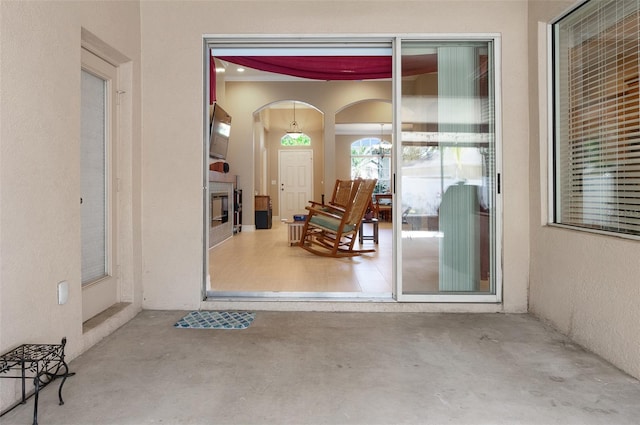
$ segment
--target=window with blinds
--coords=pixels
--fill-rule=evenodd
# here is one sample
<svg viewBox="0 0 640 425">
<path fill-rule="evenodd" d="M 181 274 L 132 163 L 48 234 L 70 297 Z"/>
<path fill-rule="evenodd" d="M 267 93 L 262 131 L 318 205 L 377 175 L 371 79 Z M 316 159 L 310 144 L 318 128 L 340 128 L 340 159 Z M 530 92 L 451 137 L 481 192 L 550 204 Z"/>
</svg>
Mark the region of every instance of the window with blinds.
<svg viewBox="0 0 640 425">
<path fill-rule="evenodd" d="M 624 234 L 640 235 L 640 96 L 639 90 L 640 16 L 639 1 L 600 0 L 586 2 L 553 25 L 554 95 L 554 221 L 561 224 Z"/>
</svg>

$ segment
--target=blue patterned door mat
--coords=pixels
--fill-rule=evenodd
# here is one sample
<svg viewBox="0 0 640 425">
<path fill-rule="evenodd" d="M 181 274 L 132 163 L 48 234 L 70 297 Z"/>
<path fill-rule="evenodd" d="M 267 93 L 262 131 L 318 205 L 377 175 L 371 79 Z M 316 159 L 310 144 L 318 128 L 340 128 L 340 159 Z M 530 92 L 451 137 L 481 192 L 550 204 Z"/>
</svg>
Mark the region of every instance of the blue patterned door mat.
<svg viewBox="0 0 640 425">
<path fill-rule="evenodd" d="M 247 329 L 255 318 L 255 313 L 251 312 L 217 311 L 192 311 L 174 324 L 174 327 L 180 328 L 203 329 Z"/>
</svg>

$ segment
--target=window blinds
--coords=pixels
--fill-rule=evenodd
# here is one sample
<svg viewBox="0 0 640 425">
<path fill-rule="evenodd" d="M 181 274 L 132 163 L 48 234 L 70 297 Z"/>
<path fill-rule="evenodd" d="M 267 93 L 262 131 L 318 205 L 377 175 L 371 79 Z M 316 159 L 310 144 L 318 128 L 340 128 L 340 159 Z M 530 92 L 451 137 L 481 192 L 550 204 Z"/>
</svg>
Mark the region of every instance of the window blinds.
<svg viewBox="0 0 640 425">
<path fill-rule="evenodd" d="M 81 229 L 81 251 L 82 255 L 81 270 L 82 285 L 86 285 L 107 275 L 107 246 L 106 219 L 107 207 L 106 176 L 106 130 L 105 126 L 106 116 L 106 82 L 100 78 L 88 72 L 83 70 L 81 88 L 82 92 L 81 105 L 82 109 L 81 138 L 81 194 L 82 198 L 81 211 L 82 216 Z"/>
<path fill-rule="evenodd" d="M 638 79 L 640 43 L 640 15 L 637 1 L 607 1 L 589 3 L 556 25 L 556 105 L 557 109 L 556 148 L 556 188 L 558 196 L 556 204 L 556 221 L 565 224 L 629 234 L 640 234 L 640 102 Z"/>
</svg>

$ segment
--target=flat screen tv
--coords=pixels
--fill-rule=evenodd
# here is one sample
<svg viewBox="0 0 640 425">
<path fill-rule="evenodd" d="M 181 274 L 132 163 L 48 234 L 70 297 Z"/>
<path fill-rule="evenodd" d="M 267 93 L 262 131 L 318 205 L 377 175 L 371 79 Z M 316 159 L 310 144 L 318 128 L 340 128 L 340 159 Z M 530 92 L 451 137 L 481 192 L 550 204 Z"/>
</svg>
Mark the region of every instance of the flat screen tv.
<svg viewBox="0 0 640 425">
<path fill-rule="evenodd" d="M 231 127 L 231 117 L 219 104 L 214 104 L 211 120 L 210 134 L 209 151 L 210 157 L 220 159 L 226 159 Z"/>
</svg>

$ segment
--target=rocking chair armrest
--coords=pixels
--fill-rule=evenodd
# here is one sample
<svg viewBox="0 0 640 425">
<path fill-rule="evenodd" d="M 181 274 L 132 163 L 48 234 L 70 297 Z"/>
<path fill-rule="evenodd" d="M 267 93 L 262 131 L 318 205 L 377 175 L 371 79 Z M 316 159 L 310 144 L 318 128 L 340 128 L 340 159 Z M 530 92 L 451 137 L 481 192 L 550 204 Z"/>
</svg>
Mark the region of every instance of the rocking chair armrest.
<svg viewBox="0 0 640 425">
<path fill-rule="evenodd" d="M 345 213 L 346 209 L 342 207 L 336 205 L 330 204 L 326 204 L 322 206 L 325 211 L 328 211 L 332 213 L 342 215 Z"/>
<path fill-rule="evenodd" d="M 313 201 L 309 201 L 310 206 L 304 207 L 307 209 L 321 210 L 335 214 L 343 215 L 345 213 L 346 209 L 342 207 L 332 204 L 324 204 Z"/>
<path fill-rule="evenodd" d="M 343 219 L 343 215 L 334 213 L 323 208 L 315 208 L 309 206 L 305 207 L 309 212 L 311 214 L 309 214 L 307 219 L 309 219 L 314 215 L 321 215 L 339 220 Z"/>
</svg>

